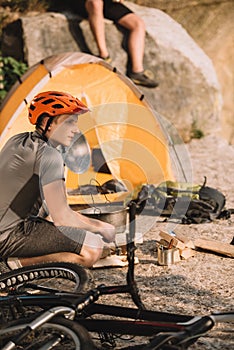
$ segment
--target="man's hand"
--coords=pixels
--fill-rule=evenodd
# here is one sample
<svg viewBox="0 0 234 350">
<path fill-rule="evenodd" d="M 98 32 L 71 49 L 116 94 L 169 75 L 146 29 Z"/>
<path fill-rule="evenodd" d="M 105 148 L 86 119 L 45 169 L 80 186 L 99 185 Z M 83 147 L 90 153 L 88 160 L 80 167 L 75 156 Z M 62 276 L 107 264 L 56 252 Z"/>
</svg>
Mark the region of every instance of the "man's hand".
<svg viewBox="0 0 234 350">
<path fill-rule="evenodd" d="M 114 225 L 113 227 L 113 225 L 97 219 L 91 218 L 88 217 L 80 213 L 76 212 L 76 214 L 79 218 L 79 223 L 80 223 L 78 227 L 87 230 L 91 232 L 100 234 L 105 242 L 113 242 L 115 239 L 116 230 Z"/>
<path fill-rule="evenodd" d="M 98 233 L 100 233 L 103 238 L 104 241 L 107 242 L 113 242 L 115 239 L 116 230 L 114 226 L 108 223 L 97 220 L 95 221 L 99 221 L 100 226 L 99 228 L 97 227 L 98 231 L 99 229 Z"/>
</svg>

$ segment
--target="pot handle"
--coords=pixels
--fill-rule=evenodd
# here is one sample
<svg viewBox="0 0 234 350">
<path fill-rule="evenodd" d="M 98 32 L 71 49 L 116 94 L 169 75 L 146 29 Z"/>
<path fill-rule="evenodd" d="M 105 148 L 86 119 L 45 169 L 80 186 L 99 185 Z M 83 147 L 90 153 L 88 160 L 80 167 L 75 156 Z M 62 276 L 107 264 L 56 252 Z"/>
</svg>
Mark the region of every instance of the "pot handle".
<svg viewBox="0 0 234 350">
<path fill-rule="evenodd" d="M 96 206 L 92 192 L 91 195 L 90 193 L 93 205 L 95 211 L 96 209 L 100 214 L 101 212 L 100 208 L 96 207 Z M 98 187 L 101 187 L 101 185 L 96 179 L 92 178 L 90 180 L 90 186 L 92 183 L 93 180 L 97 185 L 98 183 Z M 106 202 L 107 203 L 111 203 L 111 202 L 107 197 L 105 193 L 104 195 Z"/>
</svg>

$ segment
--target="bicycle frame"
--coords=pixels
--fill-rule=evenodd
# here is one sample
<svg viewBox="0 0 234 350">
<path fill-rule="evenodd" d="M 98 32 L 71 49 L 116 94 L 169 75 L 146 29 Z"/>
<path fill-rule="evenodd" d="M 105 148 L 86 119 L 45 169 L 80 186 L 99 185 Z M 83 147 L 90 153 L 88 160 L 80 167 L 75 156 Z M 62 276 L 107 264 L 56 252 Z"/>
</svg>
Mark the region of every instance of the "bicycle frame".
<svg viewBox="0 0 234 350">
<path fill-rule="evenodd" d="M 55 295 L 23 295 L 6 297 L 11 306 L 17 305 L 24 306 L 39 306 L 46 311 L 41 314 L 34 319 L 19 336 L 20 340 L 25 335 L 50 319 L 57 313 L 67 315 L 90 332 L 95 332 L 108 334 L 128 334 L 149 337 L 155 336 L 147 349 L 160 349 L 157 345 L 171 343 L 174 339 L 175 345 L 181 340 L 185 346 L 187 340 L 189 345 L 192 341 L 208 331 L 218 322 L 234 322 L 234 312 L 212 314 L 208 316 L 198 317 L 188 316 L 169 313 L 150 311 L 151 310 L 128 308 L 108 305 L 96 304 L 95 301 L 101 294 L 101 289 L 104 288 L 106 293 L 108 287 L 99 287 L 90 291 L 86 294 L 79 297 L 75 294 L 56 293 Z M 90 319 L 86 318 L 94 314 L 98 314 L 116 316 L 120 316 L 122 320 Z M 14 349 L 14 344 L 11 343 L 9 348 L 5 346 L 2 350 Z M 0 300 L 0 304 L 3 303 L 3 296 Z M 85 312 L 85 317 L 80 316 Z"/>
</svg>

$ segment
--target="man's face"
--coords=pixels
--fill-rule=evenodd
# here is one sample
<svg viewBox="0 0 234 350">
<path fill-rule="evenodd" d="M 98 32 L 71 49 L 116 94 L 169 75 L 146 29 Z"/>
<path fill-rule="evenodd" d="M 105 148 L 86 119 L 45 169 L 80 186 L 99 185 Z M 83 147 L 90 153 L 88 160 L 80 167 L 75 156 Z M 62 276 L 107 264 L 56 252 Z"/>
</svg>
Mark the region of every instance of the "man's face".
<svg viewBox="0 0 234 350">
<path fill-rule="evenodd" d="M 65 114 L 60 116 L 54 121 L 52 122 L 51 127 L 49 133 L 49 138 L 51 143 L 55 146 L 62 145 L 68 147 L 71 143 L 76 133 L 80 132 L 79 131 L 77 123 L 78 116 L 76 115 L 69 115 Z"/>
</svg>

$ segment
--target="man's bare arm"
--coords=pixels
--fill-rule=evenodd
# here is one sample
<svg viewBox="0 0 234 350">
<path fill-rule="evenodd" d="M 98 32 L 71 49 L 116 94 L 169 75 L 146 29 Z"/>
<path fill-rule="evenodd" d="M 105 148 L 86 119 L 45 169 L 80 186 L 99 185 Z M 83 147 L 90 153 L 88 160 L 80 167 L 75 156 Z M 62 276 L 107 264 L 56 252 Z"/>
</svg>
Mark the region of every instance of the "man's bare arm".
<svg viewBox="0 0 234 350">
<path fill-rule="evenodd" d="M 66 190 L 65 184 L 63 180 L 58 180 L 43 186 L 43 190 L 44 196 L 49 213 L 53 221 L 56 226 L 68 226 L 75 227 L 89 231 L 95 233 L 100 233 L 103 237 L 105 241 L 109 242 L 114 241 L 115 237 L 115 229 L 113 225 L 97 220 L 87 217 L 77 212 L 73 211 L 67 203 Z"/>
</svg>

